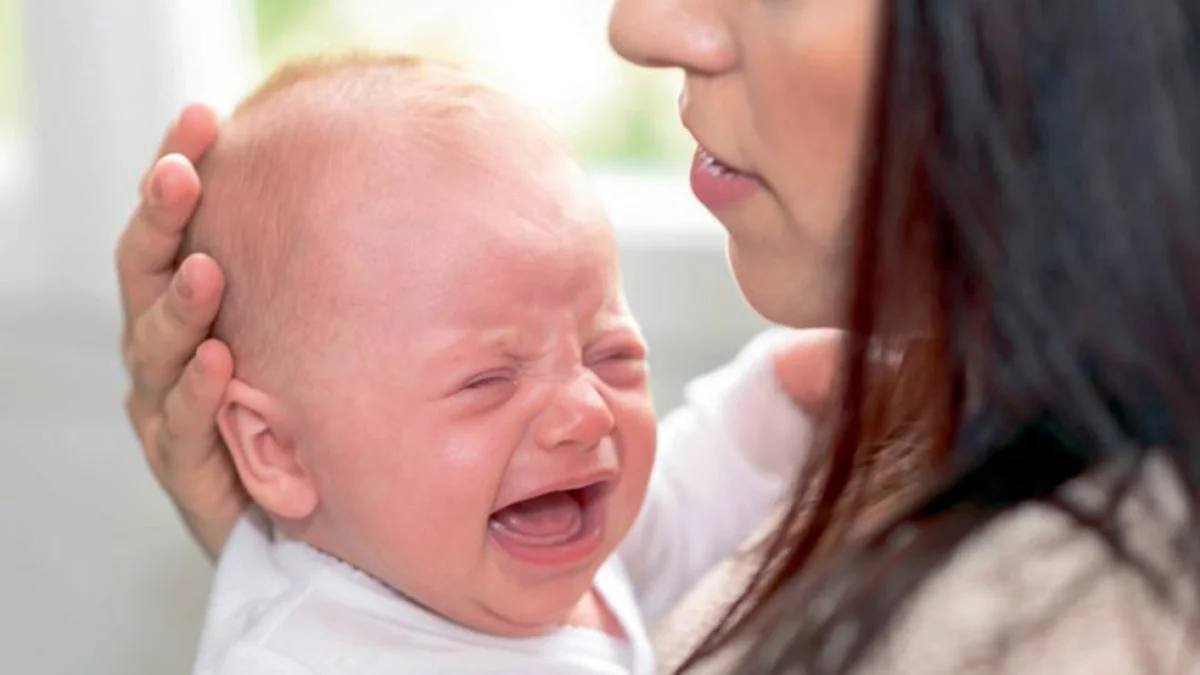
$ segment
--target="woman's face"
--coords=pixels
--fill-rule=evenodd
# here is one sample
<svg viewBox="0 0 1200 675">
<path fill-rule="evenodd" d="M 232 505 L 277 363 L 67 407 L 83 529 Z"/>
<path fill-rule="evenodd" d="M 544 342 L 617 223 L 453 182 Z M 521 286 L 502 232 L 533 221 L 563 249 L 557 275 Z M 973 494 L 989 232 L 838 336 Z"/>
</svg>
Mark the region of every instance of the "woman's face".
<svg viewBox="0 0 1200 675">
<path fill-rule="evenodd" d="M 739 284 L 751 304 L 768 319 L 798 327 L 838 324 L 849 268 L 850 214 L 869 99 L 878 9 L 878 0 L 616 0 L 610 28 L 612 45 L 623 57 L 646 67 L 679 67 L 687 76 L 680 103 L 681 118 L 700 146 L 692 173 L 693 189 L 729 232 L 730 259 Z"/>
</svg>

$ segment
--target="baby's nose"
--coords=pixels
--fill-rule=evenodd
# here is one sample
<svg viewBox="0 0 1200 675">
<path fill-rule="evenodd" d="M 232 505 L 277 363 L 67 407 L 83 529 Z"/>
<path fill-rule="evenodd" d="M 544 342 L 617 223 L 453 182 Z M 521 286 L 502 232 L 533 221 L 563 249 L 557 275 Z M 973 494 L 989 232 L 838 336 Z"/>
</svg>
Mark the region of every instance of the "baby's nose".
<svg viewBox="0 0 1200 675">
<path fill-rule="evenodd" d="M 541 417 L 537 436 L 540 445 L 548 449 L 571 447 L 586 449 L 593 447 L 612 431 L 614 424 L 613 415 L 607 403 L 592 383 L 581 377 L 565 385 Z"/>
</svg>

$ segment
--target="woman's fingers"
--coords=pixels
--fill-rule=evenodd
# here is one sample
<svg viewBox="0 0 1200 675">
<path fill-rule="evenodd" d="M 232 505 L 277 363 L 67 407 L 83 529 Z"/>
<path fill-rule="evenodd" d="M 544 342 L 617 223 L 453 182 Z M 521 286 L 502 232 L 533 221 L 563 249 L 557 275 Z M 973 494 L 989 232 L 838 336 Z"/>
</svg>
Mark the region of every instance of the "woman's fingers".
<svg viewBox="0 0 1200 675">
<path fill-rule="evenodd" d="M 841 353 L 845 340 L 845 333 L 835 329 L 809 329 L 796 331 L 785 345 L 776 352 L 774 363 L 777 378 L 781 386 L 801 408 L 819 420 L 826 415 L 831 404 L 841 360 Z"/>
<path fill-rule="evenodd" d="M 193 164 L 203 155 L 216 139 L 219 126 L 219 119 L 215 111 L 209 106 L 198 103 L 191 103 L 184 107 L 177 118 L 169 127 L 164 136 L 155 157 L 160 158 L 170 154 L 179 154 Z M 148 179 L 152 171 L 148 171 L 141 182 L 141 196 L 145 197 L 148 186 Z"/>
<path fill-rule="evenodd" d="M 141 200 L 120 238 L 115 254 L 124 312 L 121 349 L 133 382 L 125 405 L 153 472 L 175 502 L 204 550 L 217 554 L 247 499 L 217 431 L 216 415 L 233 372 L 231 353 L 225 344 L 206 339 L 217 314 L 225 282 L 216 260 L 198 253 L 178 264 L 185 229 L 198 203 L 201 187 L 194 165 L 216 139 L 218 122 L 216 114 L 206 106 L 188 106 L 165 136 L 157 160 L 142 180 Z"/>
<path fill-rule="evenodd" d="M 180 377 L 184 366 L 204 339 L 208 336 L 219 307 L 224 281 L 221 271 L 213 259 L 203 254 L 194 254 L 185 260 L 171 282 L 150 308 L 138 316 L 128 336 L 124 351 L 127 368 L 133 377 L 128 409 L 132 420 L 137 427 L 150 422 L 139 418 L 159 416 L 164 395 Z"/>
<path fill-rule="evenodd" d="M 226 390 L 233 376 L 232 356 L 227 346 L 216 340 L 206 340 L 197 350 L 176 384 L 168 392 L 163 400 L 161 417 L 143 439 L 147 460 L 158 479 L 173 497 L 191 531 L 205 551 L 215 558 L 249 498 L 240 484 L 230 455 L 222 443 L 215 421 Z"/>
<path fill-rule="evenodd" d="M 142 312 L 157 299 L 170 281 L 183 231 L 194 210 L 199 197 L 200 187 L 193 165 L 216 138 L 218 120 L 214 112 L 205 106 L 195 105 L 188 107 L 164 137 L 159 158 L 143 178 L 140 202 L 121 235 L 116 252 L 116 264 L 124 309 L 126 333 Z"/>
<path fill-rule="evenodd" d="M 200 188 L 199 178 L 191 164 L 183 156 L 171 154 L 158 160 L 151 171 L 147 195 L 142 199 L 121 236 L 116 250 L 116 264 L 127 329 L 165 292 L 175 270 L 179 250 L 185 228 L 198 203 Z"/>
<path fill-rule="evenodd" d="M 218 410 L 233 373 L 232 358 L 228 347 L 218 340 L 210 339 L 201 344 L 185 368 L 176 385 L 169 390 L 164 399 L 162 420 L 153 443 L 153 456 L 148 458 L 158 474 L 163 476 L 189 475 L 209 461 L 214 453 L 224 454 L 215 422 Z"/>
</svg>

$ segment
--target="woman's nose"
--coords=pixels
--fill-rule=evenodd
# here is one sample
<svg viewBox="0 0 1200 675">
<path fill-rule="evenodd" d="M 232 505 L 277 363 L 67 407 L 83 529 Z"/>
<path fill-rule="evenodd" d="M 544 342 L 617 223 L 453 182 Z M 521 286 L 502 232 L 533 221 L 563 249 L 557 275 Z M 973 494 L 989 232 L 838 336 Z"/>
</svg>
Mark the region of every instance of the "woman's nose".
<svg viewBox="0 0 1200 675">
<path fill-rule="evenodd" d="M 547 449 L 576 447 L 582 449 L 592 448 L 611 432 L 614 425 L 614 417 L 607 403 L 592 383 L 584 378 L 577 378 L 564 387 L 539 419 L 536 437 L 539 445 Z"/>
<path fill-rule="evenodd" d="M 737 58 L 736 41 L 728 23 L 723 17 L 723 6 L 730 0 L 616 0 L 609 23 L 609 37 L 614 50 L 630 62 L 647 67 L 678 67 L 694 74 L 716 75 L 733 67 Z"/>
</svg>

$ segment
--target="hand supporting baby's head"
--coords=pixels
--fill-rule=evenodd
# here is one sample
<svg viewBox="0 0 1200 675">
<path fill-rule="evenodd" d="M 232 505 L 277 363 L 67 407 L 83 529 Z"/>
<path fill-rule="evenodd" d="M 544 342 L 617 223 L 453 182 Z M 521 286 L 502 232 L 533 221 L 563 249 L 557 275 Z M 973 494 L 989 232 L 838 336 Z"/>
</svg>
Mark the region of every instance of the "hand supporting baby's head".
<svg viewBox="0 0 1200 675">
<path fill-rule="evenodd" d="M 437 612 L 479 630 L 510 635 L 534 634 L 557 625 L 591 585 L 591 576 L 624 535 L 640 506 L 653 456 L 654 426 L 639 335 L 620 290 L 612 231 L 586 177 L 558 139 L 531 112 L 452 69 L 398 57 L 363 57 L 298 64 L 283 70 L 241 105 L 199 167 L 205 190 L 185 248 L 211 253 L 224 268 L 229 283 L 215 331 L 233 348 L 237 377 L 220 415 L 220 427 L 250 494 L 284 531 L 353 564 Z"/>
</svg>

